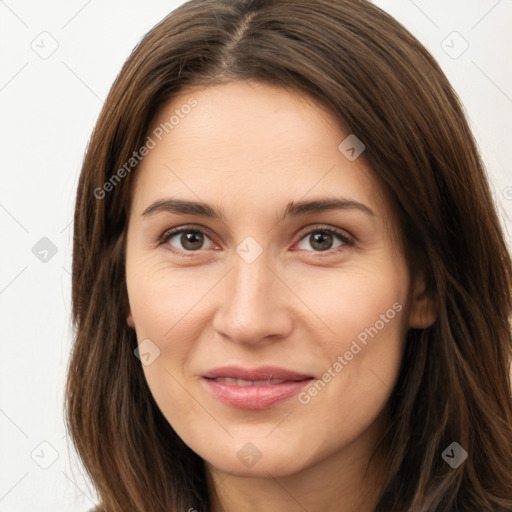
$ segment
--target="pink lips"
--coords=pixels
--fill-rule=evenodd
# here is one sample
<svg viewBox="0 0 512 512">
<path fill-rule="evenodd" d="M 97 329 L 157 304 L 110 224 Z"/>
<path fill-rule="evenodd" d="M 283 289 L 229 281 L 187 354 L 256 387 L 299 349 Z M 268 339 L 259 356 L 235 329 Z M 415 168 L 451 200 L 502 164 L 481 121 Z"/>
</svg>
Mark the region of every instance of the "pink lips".
<svg viewBox="0 0 512 512">
<path fill-rule="evenodd" d="M 211 369 L 202 375 L 203 381 L 214 395 L 221 401 L 230 406 L 245 409 L 265 409 L 291 397 L 297 394 L 314 377 L 281 368 L 268 366 L 252 369 L 246 369 L 234 366 Z"/>
</svg>

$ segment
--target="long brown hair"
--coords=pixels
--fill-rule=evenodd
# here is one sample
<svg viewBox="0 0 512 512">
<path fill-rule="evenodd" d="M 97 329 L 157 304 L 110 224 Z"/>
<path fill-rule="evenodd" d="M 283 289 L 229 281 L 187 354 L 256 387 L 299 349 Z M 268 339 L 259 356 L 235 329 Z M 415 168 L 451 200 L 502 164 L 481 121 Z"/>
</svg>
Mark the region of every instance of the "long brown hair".
<svg viewBox="0 0 512 512">
<path fill-rule="evenodd" d="M 127 298 L 124 269 L 125 236 L 135 167 L 112 178 L 145 142 L 155 113 L 183 87 L 239 80 L 253 80 L 298 89 L 323 101 L 366 146 L 364 157 L 388 187 L 397 208 L 410 266 L 420 266 L 437 309 L 437 321 L 426 330 L 409 329 L 399 377 L 390 399 L 391 424 L 382 445 L 388 447 L 386 483 L 375 512 L 436 511 L 512 511 L 512 399 L 510 370 L 512 347 L 510 324 L 512 276 L 511 262 L 482 163 L 456 93 L 431 55 L 402 25 L 371 3 L 359 0 L 192 0 L 180 6 L 149 32 L 131 54 L 112 87 L 88 145 L 76 197 L 72 278 L 73 317 L 76 330 L 66 389 L 66 418 L 71 438 L 101 498 L 101 511 L 110 512 L 210 510 L 204 463 L 176 434 L 156 405 L 133 350 L 138 346 L 135 334 L 126 324 Z M 468 459 L 454 470 L 441 455 L 455 441 L 467 451 Z"/>
</svg>

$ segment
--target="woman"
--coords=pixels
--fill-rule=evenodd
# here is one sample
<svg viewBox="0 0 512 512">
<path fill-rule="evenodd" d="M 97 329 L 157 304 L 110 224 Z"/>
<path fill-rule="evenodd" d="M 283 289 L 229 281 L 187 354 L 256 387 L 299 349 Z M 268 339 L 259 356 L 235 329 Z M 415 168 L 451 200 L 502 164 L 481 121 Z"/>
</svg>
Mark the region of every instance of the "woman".
<svg viewBox="0 0 512 512">
<path fill-rule="evenodd" d="M 511 263 L 479 154 L 456 95 L 432 56 L 398 23 L 371 3 L 353 0 L 302 0 L 190 1 L 174 11 L 146 35 L 125 64 L 106 101 L 87 150 L 77 193 L 73 263 L 73 313 L 77 331 L 67 379 L 67 420 L 74 443 L 101 498 L 101 511 L 401 511 L 512 511 L 511 280 Z"/>
</svg>

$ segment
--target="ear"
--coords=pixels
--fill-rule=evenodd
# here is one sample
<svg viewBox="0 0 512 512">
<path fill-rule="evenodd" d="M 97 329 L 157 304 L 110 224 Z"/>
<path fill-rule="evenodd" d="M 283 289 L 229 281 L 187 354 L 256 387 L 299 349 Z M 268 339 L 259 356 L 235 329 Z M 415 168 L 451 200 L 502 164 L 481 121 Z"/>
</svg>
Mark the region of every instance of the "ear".
<svg viewBox="0 0 512 512">
<path fill-rule="evenodd" d="M 434 300 L 430 295 L 427 289 L 426 282 L 423 274 L 417 273 L 413 280 L 411 290 L 411 300 L 409 316 L 409 328 L 425 329 L 434 323 L 437 318 L 437 308 Z"/>
<path fill-rule="evenodd" d="M 135 326 L 133 318 L 131 311 L 130 311 L 127 316 L 127 322 L 128 326 L 132 328 L 132 329 L 136 327 Z"/>
</svg>

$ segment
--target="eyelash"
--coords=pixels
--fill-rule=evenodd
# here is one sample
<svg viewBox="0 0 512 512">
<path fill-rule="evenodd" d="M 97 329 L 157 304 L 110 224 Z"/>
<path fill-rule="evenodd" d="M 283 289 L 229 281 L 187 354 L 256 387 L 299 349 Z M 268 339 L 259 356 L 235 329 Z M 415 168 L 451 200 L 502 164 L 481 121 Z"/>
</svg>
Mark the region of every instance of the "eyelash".
<svg viewBox="0 0 512 512">
<path fill-rule="evenodd" d="M 333 252 L 346 246 L 353 246 L 355 243 L 355 239 L 344 231 L 330 227 L 326 227 L 319 225 L 311 227 L 308 231 L 302 231 L 299 235 L 298 243 L 308 236 L 316 232 L 327 233 L 338 237 L 342 244 L 342 245 L 336 248 L 323 251 L 306 251 L 316 253 L 316 255 L 321 257 L 326 256 L 331 256 Z M 211 239 L 206 231 L 190 226 L 184 226 L 179 228 L 175 228 L 166 231 L 158 238 L 157 246 L 160 246 L 167 242 L 176 235 L 186 232 L 189 233 L 200 233 Z M 194 251 L 185 251 L 172 247 L 170 250 L 185 257 L 194 257 L 201 249 Z"/>
</svg>

